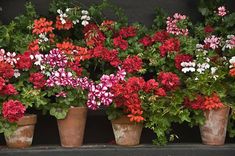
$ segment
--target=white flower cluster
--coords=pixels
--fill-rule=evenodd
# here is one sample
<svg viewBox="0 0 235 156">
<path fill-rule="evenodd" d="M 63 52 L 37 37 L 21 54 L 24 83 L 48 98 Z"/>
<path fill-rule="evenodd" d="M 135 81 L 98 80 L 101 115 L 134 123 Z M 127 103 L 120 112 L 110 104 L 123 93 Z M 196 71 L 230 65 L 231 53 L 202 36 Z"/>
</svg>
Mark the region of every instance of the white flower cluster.
<svg viewBox="0 0 235 156">
<path fill-rule="evenodd" d="M 64 12 L 60 9 L 57 10 L 58 15 L 59 13 L 60 20 L 63 25 L 66 24 L 66 18 L 68 18 L 68 15 L 71 10 L 71 8 L 67 8 L 65 12 Z M 84 26 L 88 25 L 91 18 L 90 19 L 89 12 L 86 10 L 82 10 L 81 13 L 82 14 L 81 17 L 81 22 L 82 20 L 81 24 Z M 79 19 L 76 19 L 72 21 L 74 25 L 75 24 L 76 24 L 80 22 Z"/>
<path fill-rule="evenodd" d="M 34 55 L 30 55 L 31 60 L 34 60 L 35 58 L 36 62 L 35 60 L 34 65 L 39 66 L 41 67 L 39 68 L 43 71 L 45 68 L 46 67 L 42 65 L 43 57 L 43 55 L 41 54 L 38 54 Z"/>
<path fill-rule="evenodd" d="M 48 42 L 49 40 L 46 35 L 48 34 L 45 33 L 41 33 L 40 35 L 39 33 L 39 38 L 38 43 L 40 44 L 44 42 Z"/>
<path fill-rule="evenodd" d="M 68 16 L 66 13 L 70 11 L 70 8 L 67 8 L 65 13 L 60 9 L 57 10 L 58 15 L 59 13 L 60 20 L 62 24 L 66 24 L 66 19 Z"/>
<path fill-rule="evenodd" d="M 88 20 L 89 22 L 91 18 L 90 19 L 89 12 L 87 10 L 83 10 L 81 11 L 82 15 L 81 17 L 82 23 L 82 25 L 85 26 L 89 24 Z"/>
<path fill-rule="evenodd" d="M 183 67 L 182 70 L 183 73 L 191 72 L 195 72 L 195 66 L 196 66 L 195 62 L 182 62 L 181 65 Z"/>
<path fill-rule="evenodd" d="M 234 56 L 229 60 L 230 66 L 228 67 L 233 68 L 234 67 L 235 61 L 235 56 Z"/>
<path fill-rule="evenodd" d="M 182 69 L 180 70 L 184 73 L 193 72 L 198 72 L 199 74 L 203 74 L 208 70 L 210 70 L 211 76 L 216 80 L 218 77 L 218 75 L 216 75 L 217 68 L 215 67 L 211 67 L 210 63 L 210 59 L 207 57 L 208 51 L 203 49 L 203 45 L 199 44 L 198 44 L 196 48 L 197 48 L 198 55 L 197 53 L 196 57 L 198 58 L 196 60 L 188 62 L 183 62 L 181 63 Z M 202 63 L 197 63 L 197 61 L 195 61 L 199 58 L 200 58 L 204 60 L 204 62 Z M 197 76 L 195 79 L 196 80 L 198 80 Z M 234 63 L 235 61 L 235 56 L 234 58 Z"/>
</svg>

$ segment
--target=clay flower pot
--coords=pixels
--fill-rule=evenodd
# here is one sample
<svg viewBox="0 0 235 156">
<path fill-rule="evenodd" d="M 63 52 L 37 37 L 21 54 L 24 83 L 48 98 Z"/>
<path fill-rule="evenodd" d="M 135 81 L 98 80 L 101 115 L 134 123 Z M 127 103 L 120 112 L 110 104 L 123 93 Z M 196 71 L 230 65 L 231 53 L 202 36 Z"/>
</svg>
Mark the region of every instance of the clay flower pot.
<svg viewBox="0 0 235 156">
<path fill-rule="evenodd" d="M 17 122 L 18 128 L 14 131 L 12 135 L 8 136 L 5 135 L 5 139 L 8 147 L 13 148 L 23 148 L 30 147 L 32 144 L 34 132 L 34 128 L 37 121 L 37 116 L 32 114 L 33 115 L 26 115 L 23 117 Z"/>
<path fill-rule="evenodd" d="M 70 108 L 67 115 L 65 119 L 63 119 L 57 120 L 61 144 L 61 146 L 66 147 L 80 147 L 83 143 L 84 132 L 85 128 L 87 112 L 87 108 L 85 107 L 73 107 L 75 108 Z"/>
<path fill-rule="evenodd" d="M 219 109 L 204 111 L 204 113 L 206 120 L 204 125 L 200 127 L 201 136 L 203 144 L 210 145 L 224 145 L 226 135 L 228 119 L 230 107 L 225 106 L 225 107 Z"/>
<path fill-rule="evenodd" d="M 128 146 L 134 146 L 139 144 L 143 126 L 141 123 L 130 122 L 130 120 L 128 117 L 124 116 L 121 117 L 121 118 L 114 120 L 111 121 L 114 134 L 116 143 L 117 145 Z"/>
</svg>

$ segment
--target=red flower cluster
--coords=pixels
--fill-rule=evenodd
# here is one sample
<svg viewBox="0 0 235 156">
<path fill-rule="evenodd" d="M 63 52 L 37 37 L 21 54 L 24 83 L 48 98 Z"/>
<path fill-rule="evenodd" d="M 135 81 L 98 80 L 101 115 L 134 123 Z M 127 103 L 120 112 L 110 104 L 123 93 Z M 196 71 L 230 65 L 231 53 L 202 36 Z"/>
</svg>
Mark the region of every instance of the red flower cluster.
<svg viewBox="0 0 235 156">
<path fill-rule="evenodd" d="M 180 49 L 180 41 L 178 39 L 174 38 L 169 38 L 171 39 L 168 39 L 159 47 L 160 53 L 162 57 L 167 56 L 165 55 L 169 52 L 178 52 Z"/>
<path fill-rule="evenodd" d="M 161 42 L 162 43 L 169 38 L 169 33 L 166 32 L 168 31 L 163 31 L 165 30 L 156 32 L 152 38 L 152 41 L 155 42 Z"/>
<path fill-rule="evenodd" d="M 1 76 L 0 78 L 0 90 L 2 90 L 5 85 L 5 81 Z"/>
<path fill-rule="evenodd" d="M 22 54 L 18 55 L 18 61 L 16 65 L 17 68 L 22 70 L 25 69 L 27 70 L 31 68 L 32 64 L 32 59 L 31 61 L 30 54 L 31 56 L 30 52 L 24 52 L 24 54 Z"/>
<path fill-rule="evenodd" d="M 74 46 L 73 43 L 64 41 L 63 43 L 57 43 L 56 46 L 58 49 L 66 54 L 72 54 L 73 52 L 76 48 L 75 44 Z"/>
<path fill-rule="evenodd" d="M 195 110 L 207 110 L 216 109 L 220 108 L 224 106 L 219 97 L 216 93 L 214 93 L 210 96 L 208 96 L 204 97 L 200 95 L 198 95 L 196 99 L 192 101 L 190 101 L 187 97 L 184 101 L 185 106 L 189 108 L 191 108 Z"/>
<path fill-rule="evenodd" d="M 156 90 L 154 89 L 158 88 L 159 85 L 160 84 L 153 79 L 148 80 L 145 84 L 144 89 L 144 90 L 147 94 L 148 93 L 152 90 Z"/>
<path fill-rule="evenodd" d="M 230 68 L 229 74 L 233 77 L 235 77 L 235 69 L 234 66 L 231 70 Z"/>
<path fill-rule="evenodd" d="M 26 110 L 26 109 L 22 103 L 16 100 L 10 100 L 3 103 L 2 113 L 4 118 L 10 122 L 15 122 L 19 120 L 19 119 L 23 117 Z"/>
<path fill-rule="evenodd" d="M 114 47 L 119 48 L 122 50 L 126 50 L 128 47 L 128 42 L 125 40 L 120 36 L 117 37 L 113 39 L 113 43 Z"/>
<path fill-rule="evenodd" d="M 35 40 L 30 43 L 29 42 L 28 49 L 31 53 L 32 52 L 38 52 L 39 50 L 39 43 L 37 38 L 36 40 Z"/>
<path fill-rule="evenodd" d="M 118 51 L 114 49 L 113 50 L 109 50 L 106 48 L 102 46 L 99 46 L 95 47 L 95 48 L 91 50 L 92 57 L 102 58 L 104 60 L 109 62 L 112 66 L 116 67 L 121 64 L 121 60 L 119 60 L 118 55 Z"/>
<path fill-rule="evenodd" d="M 143 110 L 141 106 L 141 100 L 139 96 L 140 91 L 144 91 L 145 93 L 149 93 L 151 92 L 159 96 L 165 96 L 166 94 L 164 89 L 160 88 L 158 82 L 157 82 L 153 79 L 151 79 L 146 82 L 145 81 L 142 77 L 132 77 L 125 81 L 119 82 L 112 86 L 111 91 L 114 95 L 114 100 L 116 107 L 124 108 L 123 112 L 128 114 L 129 119 L 130 117 L 130 121 L 140 122 L 144 120 L 142 116 L 143 112 Z"/>
<path fill-rule="evenodd" d="M 169 90 L 174 90 L 180 85 L 180 81 L 179 77 L 175 74 L 171 72 L 160 72 L 158 76 L 158 80 L 161 84 L 163 87 L 165 89 L 171 91 Z"/>
<path fill-rule="evenodd" d="M 8 84 L 4 86 L 3 87 L 1 91 L 0 89 L 0 94 L 3 95 L 17 95 L 18 93 L 14 86 L 12 84 Z"/>
<path fill-rule="evenodd" d="M 183 69 L 182 68 L 181 63 L 184 62 L 189 62 L 193 60 L 192 56 L 188 54 L 180 54 L 176 55 L 174 60 L 175 62 L 175 67 L 179 70 Z"/>
<path fill-rule="evenodd" d="M 46 80 L 44 74 L 40 73 L 31 73 L 30 75 L 29 82 L 33 83 L 34 87 L 34 88 L 39 89 L 44 87 L 46 83 Z"/>
<path fill-rule="evenodd" d="M 199 95 L 197 95 L 196 99 L 195 99 L 192 101 L 191 101 L 187 98 L 184 99 L 184 105 L 189 108 L 191 108 L 195 110 L 199 110 L 203 108 L 203 105 L 204 101 L 205 101 L 203 96 Z"/>
<path fill-rule="evenodd" d="M 34 20 L 33 29 L 33 33 L 38 35 L 44 33 L 52 33 L 53 29 L 52 24 L 54 23 L 51 21 L 47 21 L 47 19 L 45 18 L 41 18 L 37 20 Z"/>
<path fill-rule="evenodd" d="M 13 77 L 14 75 L 14 71 L 13 66 L 12 66 L 9 64 L 5 62 L 1 61 L 0 64 L 0 77 L 3 77 L 5 79 L 9 79 Z"/>
<path fill-rule="evenodd" d="M 131 73 L 139 71 L 141 68 L 142 70 L 142 63 L 143 65 L 142 59 L 137 56 L 129 56 L 123 61 L 122 66 L 122 68 L 125 69 L 126 72 Z"/>
<path fill-rule="evenodd" d="M 103 45 L 106 38 L 105 35 L 104 35 L 96 24 L 89 24 L 87 25 L 86 25 L 83 31 L 85 40 L 87 45 L 88 46 L 93 47 L 101 45 Z"/>
<path fill-rule="evenodd" d="M 119 35 L 124 38 L 133 37 L 137 36 L 136 35 L 136 31 L 137 29 L 135 27 L 131 26 L 127 27 L 124 27 L 119 30 Z"/>
<path fill-rule="evenodd" d="M 63 29 L 68 30 L 72 28 L 73 28 L 73 22 L 71 20 L 67 19 L 66 18 L 66 23 L 64 24 L 62 24 L 59 16 L 57 16 L 56 19 L 56 28 L 59 30 Z"/>
<path fill-rule="evenodd" d="M 114 95 L 114 101 L 117 107 L 120 107 L 124 109 L 123 112 L 128 114 L 128 116 L 130 119 L 130 121 L 140 122 L 144 120 L 143 116 L 142 118 L 143 110 L 141 106 L 141 101 L 138 94 L 138 91 L 143 89 L 145 82 L 143 79 L 144 78 L 131 77 L 127 82 L 123 82 L 115 84 L 112 88 L 112 92 Z"/>
<path fill-rule="evenodd" d="M 90 59 L 92 57 L 91 54 L 87 49 L 87 48 L 77 46 L 76 48 L 77 52 L 78 53 L 74 56 L 76 61 L 80 61 L 78 62 Z"/>
<path fill-rule="evenodd" d="M 146 46 L 151 46 L 153 43 L 152 38 L 148 35 L 146 36 L 139 40 L 139 41 L 143 46 L 148 47 Z"/>
<path fill-rule="evenodd" d="M 103 21 L 101 25 L 103 31 L 103 27 L 104 29 L 104 31 L 111 30 L 113 30 L 115 23 L 114 21 L 110 20 L 107 20 Z"/>
<path fill-rule="evenodd" d="M 215 30 L 214 29 L 212 26 L 208 25 L 206 25 L 204 29 L 204 32 L 207 33 L 211 33 Z"/>
<path fill-rule="evenodd" d="M 68 67 L 72 70 L 78 75 L 76 76 L 81 76 L 82 75 L 83 67 L 82 69 L 79 61 L 73 61 L 75 62 L 70 62 L 68 63 Z"/>
</svg>

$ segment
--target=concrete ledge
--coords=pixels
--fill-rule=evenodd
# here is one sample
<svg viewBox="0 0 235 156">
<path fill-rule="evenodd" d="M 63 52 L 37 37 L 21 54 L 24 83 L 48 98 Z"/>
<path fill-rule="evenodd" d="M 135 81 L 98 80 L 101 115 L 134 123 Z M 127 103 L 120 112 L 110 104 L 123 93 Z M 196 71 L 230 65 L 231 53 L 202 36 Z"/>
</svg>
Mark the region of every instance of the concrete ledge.
<svg viewBox="0 0 235 156">
<path fill-rule="evenodd" d="M 0 147 L 0 156 L 235 156 L 235 144 L 227 144 L 223 146 L 209 146 L 198 144 L 170 144 L 162 147 L 150 145 L 141 145 L 133 147 L 123 147 L 112 145 L 85 145 L 80 148 L 63 148 L 59 146 L 34 146 L 30 148 L 24 149 L 9 149 L 4 146 Z"/>
</svg>

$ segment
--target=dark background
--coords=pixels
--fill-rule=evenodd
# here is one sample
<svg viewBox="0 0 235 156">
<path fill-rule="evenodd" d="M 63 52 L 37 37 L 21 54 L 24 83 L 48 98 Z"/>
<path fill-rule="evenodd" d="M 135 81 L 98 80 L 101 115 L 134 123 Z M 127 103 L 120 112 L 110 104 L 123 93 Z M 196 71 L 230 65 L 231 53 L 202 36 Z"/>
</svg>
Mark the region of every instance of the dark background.
<svg viewBox="0 0 235 156">
<path fill-rule="evenodd" d="M 150 26 L 154 18 L 154 11 L 156 7 L 160 7 L 167 11 L 170 15 L 176 12 L 188 15 L 194 22 L 201 19 L 200 15 L 197 11 L 197 2 L 200 0 L 111 0 L 112 3 L 124 9 L 125 13 L 128 17 L 130 22 L 139 22 Z M 114 139 L 110 122 L 107 118 L 103 110 L 98 111 L 94 112 L 89 111 L 88 114 L 87 122 L 84 139 L 84 144 L 101 143 L 112 143 Z M 34 140 L 33 144 L 59 144 L 59 139 L 57 127 L 55 118 L 48 116 L 42 116 L 40 112 L 35 112 L 39 115 L 38 118 L 38 122 L 36 126 Z M 27 0 L 0 0 L 0 7 L 3 9 L 0 12 L 0 21 L 6 24 L 16 16 L 17 16 L 24 12 L 24 5 Z M 199 128 L 197 127 L 191 128 L 184 124 L 180 125 L 176 124 L 173 128 L 180 139 L 175 142 L 194 143 L 201 142 Z M 36 7 L 37 12 L 42 15 L 47 15 L 50 0 L 31 0 Z M 142 134 L 141 143 L 151 143 L 151 141 L 154 137 L 154 134 L 150 130 L 144 129 Z M 96 3 L 100 2 L 100 0 L 80 0 L 78 1 L 86 6 Z M 235 0 L 227 0 L 226 3 L 229 10 L 235 11 Z M 4 138 L 2 134 L 0 136 L 0 145 L 5 144 Z M 227 137 L 226 142 L 231 143 L 231 142 L 235 143 L 235 139 L 228 139 Z"/>
</svg>

